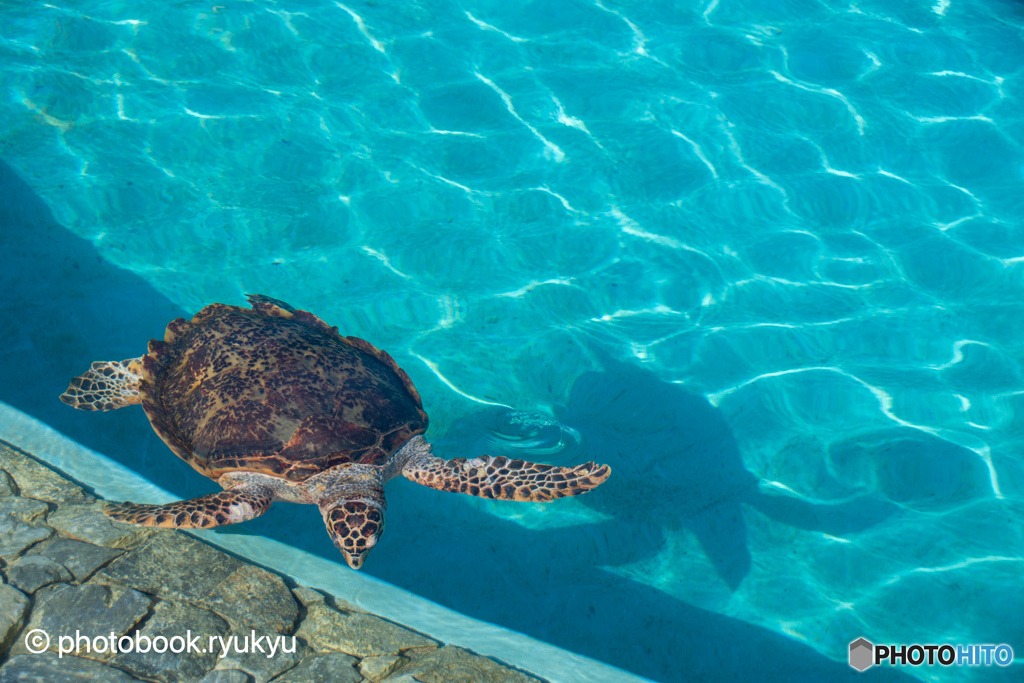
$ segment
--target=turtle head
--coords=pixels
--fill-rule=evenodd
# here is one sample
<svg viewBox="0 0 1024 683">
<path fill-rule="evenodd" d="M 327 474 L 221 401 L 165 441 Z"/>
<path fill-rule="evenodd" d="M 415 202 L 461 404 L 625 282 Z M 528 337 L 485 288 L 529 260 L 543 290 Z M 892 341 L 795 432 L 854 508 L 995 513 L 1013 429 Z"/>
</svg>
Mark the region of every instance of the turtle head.
<svg viewBox="0 0 1024 683">
<path fill-rule="evenodd" d="M 340 551 L 351 568 L 356 570 L 360 569 L 368 553 L 377 543 L 383 532 L 384 524 L 384 506 L 376 501 L 362 498 L 337 501 L 337 505 L 321 510 L 326 526 L 334 544 Z"/>
</svg>

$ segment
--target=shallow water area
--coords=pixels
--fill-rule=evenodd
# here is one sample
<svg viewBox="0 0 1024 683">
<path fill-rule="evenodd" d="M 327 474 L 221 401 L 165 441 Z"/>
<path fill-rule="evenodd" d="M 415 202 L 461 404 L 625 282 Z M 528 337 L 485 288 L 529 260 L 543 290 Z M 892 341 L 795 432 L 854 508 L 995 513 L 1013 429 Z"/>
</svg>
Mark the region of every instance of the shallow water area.
<svg viewBox="0 0 1024 683">
<path fill-rule="evenodd" d="M 1024 183 L 1024 7 L 1018 2 L 636 3 L 624 2 L 504 3 L 102 2 L 0 4 L 0 377 L 0 400 L 184 498 L 216 487 L 173 457 L 137 409 L 84 415 L 55 398 L 92 361 L 137 357 L 169 321 L 215 301 L 242 305 L 245 292 L 274 295 L 388 351 L 411 376 L 432 419 L 427 436 L 443 457 L 506 455 L 565 465 L 590 460 L 611 464 L 613 477 L 591 495 L 544 505 L 501 503 L 443 494 L 398 479 L 388 488 L 387 532 L 362 571 L 449 608 L 658 681 L 851 677 L 849 642 L 1007 644 L 1024 654 L 1024 618 L 1015 599 L 1024 552 L 1020 423 Z M 277 504 L 263 517 L 223 533 L 257 534 L 339 562 L 314 507 Z M 1016 680 L 1017 663 L 1007 667 L 874 667 L 862 676 L 887 680 Z"/>
</svg>

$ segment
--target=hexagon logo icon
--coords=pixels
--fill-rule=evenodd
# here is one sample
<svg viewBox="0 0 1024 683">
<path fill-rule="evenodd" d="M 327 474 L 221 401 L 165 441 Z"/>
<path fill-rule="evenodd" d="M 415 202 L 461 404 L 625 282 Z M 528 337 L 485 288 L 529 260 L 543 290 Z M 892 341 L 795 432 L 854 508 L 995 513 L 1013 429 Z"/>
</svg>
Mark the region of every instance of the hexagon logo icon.
<svg viewBox="0 0 1024 683">
<path fill-rule="evenodd" d="M 861 673 L 873 665 L 874 645 L 862 637 L 850 643 L 849 648 L 849 665 Z"/>
</svg>

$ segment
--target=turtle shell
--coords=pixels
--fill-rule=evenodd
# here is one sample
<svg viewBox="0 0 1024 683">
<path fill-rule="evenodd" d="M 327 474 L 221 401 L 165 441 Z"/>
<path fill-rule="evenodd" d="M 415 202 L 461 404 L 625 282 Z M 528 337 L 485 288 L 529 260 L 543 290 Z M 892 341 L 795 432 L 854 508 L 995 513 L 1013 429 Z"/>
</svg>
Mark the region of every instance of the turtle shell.
<svg viewBox="0 0 1024 683">
<path fill-rule="evenodd" d="M 163 341 L 151 340 L 144 359 L 140 394 L 145 411 L 158 435 L 176 454 L 205 475 L 214 479 L 229 471 L 253 471 L 298 481 L 342 463 L 384 464 L 397 448 L 427 428 L 428 419 L 411 379 L 388 354 L 359 338 L 343 336 L 314 315 L 265 296 L 248 296 L 252 309 L 220 304 L 207 305 L 189 321 L 180 318 L 168 324 Z"/>
</svg>

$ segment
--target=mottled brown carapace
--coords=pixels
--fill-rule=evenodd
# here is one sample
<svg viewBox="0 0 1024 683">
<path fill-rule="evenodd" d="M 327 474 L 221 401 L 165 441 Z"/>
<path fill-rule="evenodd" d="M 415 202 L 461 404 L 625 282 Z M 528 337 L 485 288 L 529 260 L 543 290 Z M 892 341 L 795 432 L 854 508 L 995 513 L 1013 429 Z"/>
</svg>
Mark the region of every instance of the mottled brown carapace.
<svg viewBox="0 0 1024 683">
<path fill-rule="evenodd" d="M 412 381 L 390 356 L 362 339 L 342 336 L 316 316 L 265 297 L 251 297 L 252 309 L 220 304 L 207 305 L 189 321 L 179 318 L 168 325 L 163 341 L 150 341 L 139 390 L 143 406 L 157 433 L 176 454 L 206 476 L 216 479 L 223 473 L 239 470 L 262 472 L 298 482 L 341 463 L 384 464 L 393 451 L 414 436 L 426 432 L 428 419 Z"/>
<path fill-rule="evenodd" d="M 314 315 L 265 296 L 248 296 L 252 310 L 218 303 L 205 307 L 190 320 L 178 319 L 168 324 L 163 341 L 151 340 L 146 356 L 118 361 L 98 361 L 71 382 L 59 399 L 78 410 L 107 411 L 141 403 L 157 433 L 179 457 L 222 486 L 222 492 L 165 504 L 106 504 L 103 511 L 114 521 L 149 527 L 207 528 L 244 522 L 263 515 L 274 501 L 317 505 L 329 534 L 351 568 L 359 569 L 384 532 L 385 484 L 398 475 L 431 488 L 502 500 L 541 502 L 584 494 L 607 481 L 611 468 L 592 462 L 566 467 L 492 456 L 446 460 L 435 456 L 424 436 L 428 420 L 411 380 L 387 353 L 358 338 L 344 337 Z"/>
</svg>

